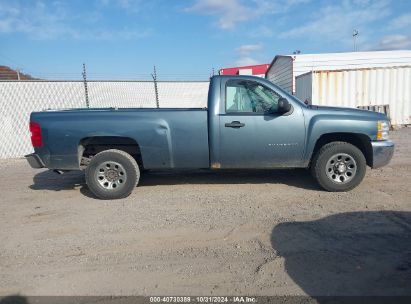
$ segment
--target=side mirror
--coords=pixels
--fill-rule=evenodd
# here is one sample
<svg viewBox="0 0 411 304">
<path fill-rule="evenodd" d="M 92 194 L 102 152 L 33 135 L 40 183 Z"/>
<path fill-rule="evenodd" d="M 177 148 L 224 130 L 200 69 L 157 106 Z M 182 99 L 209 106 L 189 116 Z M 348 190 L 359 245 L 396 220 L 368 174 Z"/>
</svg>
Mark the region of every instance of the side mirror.
<svg viewBox="0 0 411 304">
<path fill-rule="evenodd" d="M 278 112 L 282 113 L 286 113 L 290 111 L 291 109 L 291 105 L 286 98 L 281 97 L 278 101 Z"/>
</svg>

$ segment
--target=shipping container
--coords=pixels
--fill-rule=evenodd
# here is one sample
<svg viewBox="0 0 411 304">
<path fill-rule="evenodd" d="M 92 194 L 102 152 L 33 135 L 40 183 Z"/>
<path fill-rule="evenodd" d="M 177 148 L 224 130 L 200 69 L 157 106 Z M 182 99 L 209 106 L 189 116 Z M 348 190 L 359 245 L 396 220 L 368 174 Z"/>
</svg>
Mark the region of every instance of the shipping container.
<svg viewBox="0 0 411 304">
<path fill-rule="evenodd" d="M 398 67 L 411 65 L 411 50 L 402 50 L 400 51 L 384 51 L 362 52 L 331 53 L 325 54 L 307 54 L 285 55 L 279 55 L 275 56 L 266 73 L 265 77 L 291 94 L 296 94 L 296 77 L 312 71 L 322 71 L 333 70 L 331 71 L 343 70 L 362 69 L 392 67 Z"/>
<path fill-rule="evenodd" d="M 356 107 L 389 105 L 389 116 L 393 125 L 399 125 L 410 124 L 411 108 L 411 65 L 409 66 L 404 66 L 381 68 L 370 68 L 339 70 L 312 71 L 296 77 L 296 97 L 311 104 L 318 105 L 347 107 L 356 108 Z"/>
</svg>

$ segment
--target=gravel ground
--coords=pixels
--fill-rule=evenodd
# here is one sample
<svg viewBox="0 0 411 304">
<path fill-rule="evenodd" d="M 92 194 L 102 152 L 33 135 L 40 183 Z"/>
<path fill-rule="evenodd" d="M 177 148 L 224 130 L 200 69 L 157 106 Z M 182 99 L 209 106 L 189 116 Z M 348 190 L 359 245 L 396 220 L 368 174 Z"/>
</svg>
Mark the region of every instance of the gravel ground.
<svg viewBox="0 0 411 304">
<path fill-rule="evenodd" d="M 365 180 L 359 187 L 348 193 L 330 193 L 321 191 L 305 170 L 220 172 L 146 173 L 142 178 L 141 184 L 128 199 L 113 201 L 101 201 L 93 198 L 84 183 L 84 177 L 81 173 L 55 174 L 46 170 L 33 170 L 22 160 L 1 161 L 0 225 L 0 295 L 242 295 L 411 295 L 411 128 L 404 128 L 391 134 L 397 144 L 395 155 L 390 165 L 382 169 L 368 170 Z"/>
</svg>

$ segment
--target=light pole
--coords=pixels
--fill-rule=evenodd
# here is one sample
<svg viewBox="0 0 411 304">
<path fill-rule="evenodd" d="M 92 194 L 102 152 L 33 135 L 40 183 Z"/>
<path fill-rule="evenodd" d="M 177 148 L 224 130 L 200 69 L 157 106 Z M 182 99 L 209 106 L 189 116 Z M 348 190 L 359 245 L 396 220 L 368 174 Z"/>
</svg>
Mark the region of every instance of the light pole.
<svg viewBox="0 0 411 304">
<path fill-rule="evenodd" d="M 358 30 L 354 29 L 353 32 L 352 36 L 353 38 L 353 44 L 354 52 L 357 51 L 357 47 L 356 42 L 357 37 L 359 34 Z"/>
</svg>

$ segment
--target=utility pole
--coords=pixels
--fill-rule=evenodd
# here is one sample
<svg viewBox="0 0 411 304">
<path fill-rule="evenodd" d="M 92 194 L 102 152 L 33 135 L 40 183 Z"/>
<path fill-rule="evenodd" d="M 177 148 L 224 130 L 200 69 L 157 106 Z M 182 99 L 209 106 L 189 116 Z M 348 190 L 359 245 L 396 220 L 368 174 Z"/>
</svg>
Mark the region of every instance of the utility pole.
<svg viewBox="0 0 411 304">
<path fill-rule="evenodd" d="M 90 107 L 89 103 L 88 92 L 87 82 L 86 73 L 86 66 L 84 62 L 83 65 L 83 74 L 82 72 L 83 80 L 84 84 L 85 94 L 86 107 L 88 108 Z"/>
<path fill-rule="evenodd" d="M 154 73 L 152 74 L 151 75 L 153 79 L 154 83 L 155 94 L 156 98 L 156 107 L 159 108 L 159 98 L 158 94 L 157 79 L 156 66 L 154 66 Z"/>
<path fill-rule="evenodd" d="M 353 38 L 353 47 L 355 53 L 357 50 L 357 45 L 356 41 L 359 34 L 358 30 L 354 29 L 353 32 L 352 36 Z"/>
<path fill-rule="evenodd" d="M 215 75 L 215 71 L 214 67 L 213 67 L 210 73 L 210 79 Z"/>
</svg>

